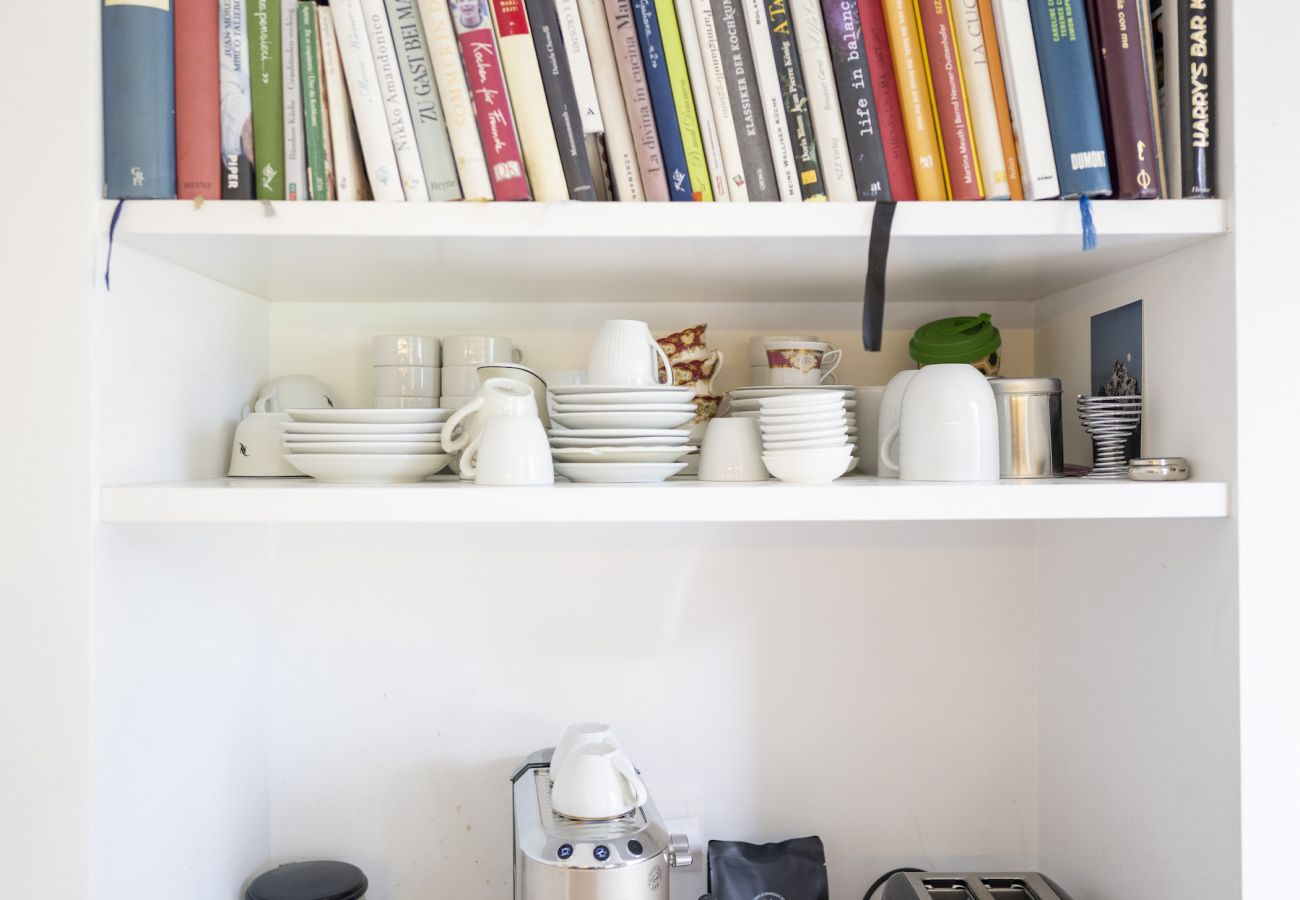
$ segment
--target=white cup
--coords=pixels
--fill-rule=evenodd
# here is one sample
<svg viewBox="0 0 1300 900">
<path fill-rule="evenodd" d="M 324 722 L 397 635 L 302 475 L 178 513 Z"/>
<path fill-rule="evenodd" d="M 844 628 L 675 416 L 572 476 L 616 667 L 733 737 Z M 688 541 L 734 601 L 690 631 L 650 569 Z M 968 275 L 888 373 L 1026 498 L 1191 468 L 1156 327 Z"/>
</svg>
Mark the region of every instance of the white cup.
<svg viewBox="0 0 1300 900">
<path fill-rule="evenodd" d="M 444 367 L 453 367 L 464 366 L 473 367 L 494 363 L 524 362 L 523 350 L 515 348 L 510 338 L 492 336 L 457 336 L 442 339 L 442 363 Z"/>
<path fill-rule="evenodd" d="M 330 389 L 319 379 L 311 375 L 287 375 L 273 379 L 267 383 L 260 393 L 253 410 L 258 413 L 273 412 L 281 412 L 291 409 L 304 409 L 333 408 L 335 404 Z"/>
<path fill-rule="evenodd" d="M 471 396 L 476 395 L 481 386 L 482 382 L 478 372 L 478 366 L 445 366 L 440 370 L 441 378 L 441 391 L 451 396 Z"/>
<path fill-rule="evenodd" d="M 760 367 L 764 369 L 768 368 L 768 360 L 766 352 L 765 343 L 772 341 L 819 342 L 820 338 L 814 335 L 758 335 L 749 338 L 749 357 L 751 367 Z"/>
<path fill-rule="evenodd" d="M 487 380 L 475 398 L 457 409 L 447 421 L 442 432 L 442 446 L 446 453 L 457 453 L 467 448 L 483 430 L 487 422 L 496 416 L 537 417 L 537 408 L 533 393 L 529 387 L 511 379 L 494 378 Z M 472 472 L 466 473 L 462 465 L 461 478 L 468 479 L 474 476 Z"/>
<path fill-rule="evenodd" d="M 623 815 L 648 802 L 648 792 L 642 780 L 621 750 L 609 741 L 597 741 L 576 748 L 564 758 L 562 766 L 552 770 L 553 786 L 551 798 L 553 808 L 562 815 L 579 819 L 608 819 Z"/>
<path fill-rule="evenodd" d="M 553 751 L 550 767 L 552 774 L 559 769 L 569 754 L 579 747 L 605 740 L 617 747 L 621 747 L 608 724 L 597 722 L 580 722 L 568 725 Z"/>
<path fill-rule="evenodd" d="M 458 465 L 461 478 L 473 478 L 478 485 L 549 485 L 554 483 L 554 467 L 547 435 L 538 417 L 501 414 L 489 419 L 479 433 L 461 454 Z"/>
<path fill-rule="evenodd" d="M 505 378 L 527 385 L 533 392 L 539 417 L 544 427 L 549 429 L 551 424 L 549 417 L 547 383 L 535 372 L 524 365 L 513 364 L 496 364 L 478 367 L 477 374 L 481 382 L 491 378 Z"/>
<path fill-rule="evenodd" d="M 372 338 L 372 363 L 376 366 L 417 366 L 438 368 L 441 364 L 440 343 L 436 337 L 413 335 L 380 335 Z"/>
<path fill-rule="evenodd" d="M 885 386 L 855 387 L 854 395 L 857 401 L 855 421 L 858 427 L 857 441 L 859 462 L 858 471 L 864 474 L 877 475 L 878 465 L 879 436 L 878 429 L 881 404 Z"/>
<path fill-rule="evenodd" d="M 699 481 L 729 482 L 767 481 L 769 474 L 762 460 L 763 449 L 757 420 L 750 418 L 715 418 L 708 423 L 701 446 L 698 473 Z"/>
<path fill-rule="evenodd" d="M 375 395 L 437 398 L 441 393 L 440 370 L 432 367 L 402 366 L 374 366 L 373 371 L 373 391 Z"/>
<path fill-rule="evenodd" d="M 769 339 L 764 345 L 768 361 L 768 383 L 775 386 L 819 385 L 828 381 L 841 361 L 842 351 L 827 342 L 813 341 L 809 342 Z"/>
<path fill-rule="evenodd" d="M 416 397 L 385 395 L 373 395 L 372 400 L 372 407 L 376 409 L 431 409 L 438 408 L 438 399 L 434 397 Z"/>
<path fill-rule="evenodd" d="M 291 421 L 291 417 L 285 412 L 253 412 L 245 416 L 236 427 L 232 446 L 231 459 L 228 474 L 237 477 L 252 476 L 273 477 L 298 476 L 302 474 L 284 459 L 282 423 Z"/>
<path fill-rule="evenodd" d="M 906 387 L 899 424 L 886 435 L 881 446 L 881 459 L 898 468 L 902 480 L 953 482 L 997 481 L 1000 477 L 999 434 L 995 397 L 986 376 L 972 365 L 962 363 L 928 365 L 919 370 Z"/>
<path fill-rule="evenodd" d="M 605 386 L 620 385 L 638 386 L 673 383 L 672 367 L 664 351 L 655 339 L 646 323 L 634 320 L 608 320 L 603 324 L 594 341 L 589 358 L 588 375 L 590 384 Z M 666 380 L 661 380 L 661 372 Z"/>
<path fill-rule="evenodd" d="M 899 424 L 904 395 L 909 383 L 919 370 L 915 369 L 908 369 L 899 372 L 888 382 L 882 394 L 877 422 L 877 439 L 876 444 L 877 466 L 877 476 L 884 478 L 898 478 L 899 474 L 897 466 L 884 459 L 881 451 L 884 439 Z M 860 414 L 858 420 L 860 429 L 864 423 Z"/>
</svg>

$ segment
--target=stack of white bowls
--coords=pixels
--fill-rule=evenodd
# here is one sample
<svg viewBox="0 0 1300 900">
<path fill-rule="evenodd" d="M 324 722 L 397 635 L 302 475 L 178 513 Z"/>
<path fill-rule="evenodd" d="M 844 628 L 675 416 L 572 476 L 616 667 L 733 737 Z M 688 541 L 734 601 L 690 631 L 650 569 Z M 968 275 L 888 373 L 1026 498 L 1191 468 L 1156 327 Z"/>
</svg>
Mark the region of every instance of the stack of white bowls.
<svg viewBox="0 0 1300 900">
<path fill-rule="evenodd" d="M 373 386 L 373 407 L 381 409 L 432 409 L 438 407 L 438 399 L 441 393 L 440 360 L 440 346 L 437 338 L 417 335 L 383 335 L 372 338 Z"/>
<path fill-rule="evenodd" d="M 522 363 L 524 356 L 522 350 L 515 347 L 509 338 L 498 336 L 455 336 L 445 338 L 442 343 L 441 397 L 438 405 L 444 408 L 458 409 L 472 401 L 478 394 L 485 377 L 495 377 L 493 373 L 479 373 L 479 367 Z"/>
<path fill-rule="evenodd" d="M 682 460 L 691 452 L 689 424 L 696 414 L 692 388 L 661 385 L 566 385 L 551 388 L 551 443 L 556 472 L 574 482 L 659 482 L 681 472 L 687 464 Z"/>
<path fill-rule="evenodd" d="M 771 474 L 783 481 L 809 484 L 830 482 L 847 473 L 857 462 L 854 456 L 854 438 L 849 435 L 847 402 L 845 392 L 800 392 L 761 399 L 759 421 L 763 442 L 763 462 Z"/>
<path fill-rule="evenodd" d="M 858 433 L 857 411 L 858 401 L 853 387 L 836 385 L 791 385 L 787 386 L 753 386 L 739 388 L 729 392 L 727 396 L 726 414 L 735 417 L 759 418 L 761 401 L 766 398 L 797 395 L 805 395 L 828 400 L 834 396 L 843 397 L 848 433 L 851 440 L 856 440 Z"/>
<path fill-rule="evenodd" d="M 451 461 L 452 455 L 442 452 L 441 432 L 452 411 L 440 409 L 291 409 L 286 412 L 291 420 L 282 423 L 286 461 L 300 472 L 321 481 L 336 483 L 394 483 L 420 481 L 440 471 Z"/>
</svg>

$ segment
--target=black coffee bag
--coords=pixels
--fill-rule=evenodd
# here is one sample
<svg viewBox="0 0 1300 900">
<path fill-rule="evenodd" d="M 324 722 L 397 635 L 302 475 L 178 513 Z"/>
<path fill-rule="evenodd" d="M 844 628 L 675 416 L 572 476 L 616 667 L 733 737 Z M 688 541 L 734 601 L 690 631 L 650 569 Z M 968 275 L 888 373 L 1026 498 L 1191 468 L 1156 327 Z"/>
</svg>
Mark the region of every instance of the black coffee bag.
<svg viewBox="0 0 1300 900">
<path fill-rule="evenodd" d="M 710 894 L 718 900 L 828 900 L 829 895 L 823 843 L 819 837 L 812 836 L 762 845 L 725 841 L 710 841 L 708 851 L 708 886 Z"/>
</svg>

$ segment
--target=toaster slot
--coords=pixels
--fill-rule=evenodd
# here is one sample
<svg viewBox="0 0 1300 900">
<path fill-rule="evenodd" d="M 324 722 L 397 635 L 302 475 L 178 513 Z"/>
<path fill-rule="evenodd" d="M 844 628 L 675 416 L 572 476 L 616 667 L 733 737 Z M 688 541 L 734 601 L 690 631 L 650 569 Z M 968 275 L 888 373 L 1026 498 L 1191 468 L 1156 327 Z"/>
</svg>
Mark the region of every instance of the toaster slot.
<svg viewBox="0 0 1300 900">
<path fill-rule="evenodd" d="M 995 900 L 1039 900 L 1038 896 L 1023 880 L 1016 878 L 981 878 L 983 885 Z"/>
<path fill-rule="evenodd" d="M 947 878 L 922 878 L 921 882 L 927 893 L 928 900 L 977 900 L 976 896 L 971 890 L 967 882 L 963 879 Z"/>
</svg>

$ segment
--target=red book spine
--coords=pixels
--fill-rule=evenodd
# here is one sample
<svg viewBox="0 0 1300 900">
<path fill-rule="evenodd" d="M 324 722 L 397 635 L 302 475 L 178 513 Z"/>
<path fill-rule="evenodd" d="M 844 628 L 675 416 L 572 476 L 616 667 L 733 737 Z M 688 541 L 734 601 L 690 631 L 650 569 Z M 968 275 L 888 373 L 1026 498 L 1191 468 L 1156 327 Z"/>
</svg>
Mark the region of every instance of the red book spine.
<svg viewBox="0 0 1300 900">
<path fill-rule="evenodd" d="M 983 200 L 984 196 L 976 155 L 959 59 L 948 0 L 917 0 L 916 6 L 930 80 L 932 98 L 938 124 L 949 195 L 952 200 Z"/>
<path fill-rule="evenodd" d="M 893 201 L 911 201 L 917 198 L 888 35 L 881 0 L 857 0 L 862 31 L 862 41 L 865 49 L 883 144 L 885 162 Z"/>
<path fill-rule="evenodd" d="M 527 200 L 531 198 L 520 142 L 510 104 L 496 40 L 484 7 L 484 16 L 471 27 L 466 27 L 457 10 L 453 8 L 458 34 L 458 41 L 465 68 L 474 111 L 492 182 L 495 200 Z"/>
<path fill-rule="evenodd" d="M 222 165 L 220 141 L 220 107 L 219 16 L 217 0 L 174 0 L 174 29 L 175 127 L 178 199 L 191 199 L 201 196 L 207 199 L 221 199 Z"/>
</svg>

